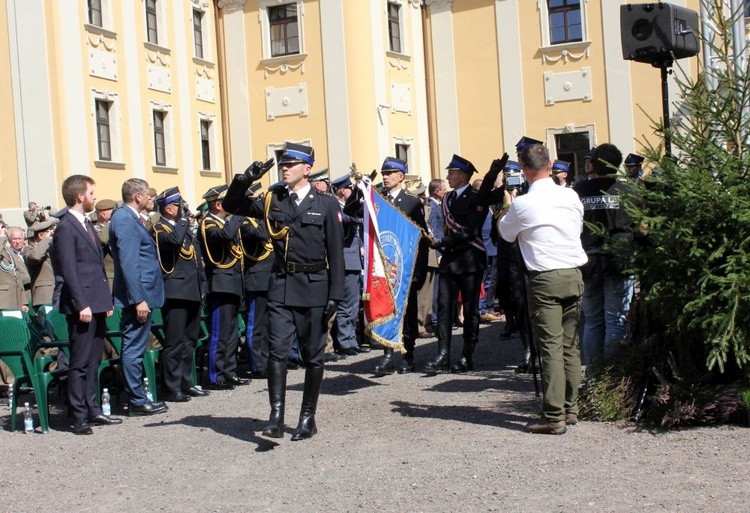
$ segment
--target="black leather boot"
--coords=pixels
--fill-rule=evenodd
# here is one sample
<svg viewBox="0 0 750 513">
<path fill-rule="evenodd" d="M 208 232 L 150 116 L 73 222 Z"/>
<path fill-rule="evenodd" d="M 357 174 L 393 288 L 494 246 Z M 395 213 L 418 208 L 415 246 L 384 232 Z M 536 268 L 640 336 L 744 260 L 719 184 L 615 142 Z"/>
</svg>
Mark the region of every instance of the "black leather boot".
<svg viewBox="0 0 750 513">
<path fill-rule="evenodd" d="M 310 367 L 306 368 L 302 403 L 298 426 L 293 433 L 292 438 L 293 441 L 308 439 L 317 433 L 315 421 L 315 415 L 323 377 L 324 367 Z"/>
<path fill-rule="evenodd" d="M 464 373 L 473 370 L 473 350 L 474 344 L 469 343 L 465 343 L 462 353 L 462 356 L 458 362 L 451 366 L 451 373 Z"/>
<path fill-rule="evenodd" d="M 429 374 L 444 373 L 450 371 L 450 343 L 446 341 L 438 339 L 438 355 L 436 359 L 427 363 L 425 367 L 425 372 Z"/>
<path fill-rule="evenodd" d="M 286 361 L 279 361 L 269 360 L 267 364 L 267 376 L 270 406 L 271 410 L 268 424 L 264 428 L 262 434 L 265 436 L 275 438 L 283 438 L 284 428 L 284 416 L 285 394 L 287 375 Z"/>
<path fill-rule="evenodd" d="M 394 361 L 393 353 L 393 349 L 387 347 L 384 351 L 384 356 L 380 363 L 378 363 L 375 367 L 372 373 L 376 376 L 382 376 L 389 375 L 394 373 L 396 369 Z"/>
</svg>

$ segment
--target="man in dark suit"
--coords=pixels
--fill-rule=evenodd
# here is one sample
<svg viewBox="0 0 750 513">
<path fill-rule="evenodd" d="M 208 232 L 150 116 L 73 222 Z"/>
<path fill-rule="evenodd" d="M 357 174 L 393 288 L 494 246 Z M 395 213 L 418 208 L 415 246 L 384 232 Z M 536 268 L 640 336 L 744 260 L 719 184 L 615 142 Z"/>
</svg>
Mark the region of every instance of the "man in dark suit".
<svg viewBox="0 0 750 513">
<path fill-rule="evenodd" d="M 443 252 L 439 266 L 438 334 L 438 357 L 426 366 L 427 373 L 450 372 L 462 373 L 473 369 L 473 351 L 478 339 L 479 323 L 478 304 L 482 278 L 486 264 L 486 254 L 481 235 L 481 229 L 487 214 L 487 208 L 478 203 L 478 193 L 470 185 L 471 178 L 476 169 L 472 163 L 455 154 L 448 166 L 447 181 L 453 190 L 444 196 L 441 207 L 443 212 L 445 228 L 444 236 L 432 246 Z M 450 362 L 450 349 L 455 309 L 460 292 L 464 313 L 463 349 L 461 360 L 451 367 Z"/>
<path fill-rule="evenodd" d="M 269 350 L 268 345 L 269 338 L 268 333 L 267 298 L 269 281 L 274 261 L 273 246 L 269 237 L 264 223 L 252 218 L 244 218 L 240 228 L 244 257 L 244 270 L 245 304 L 247 309 L 246 328 L 246 338 L 250 367 L 250 374 L 252 378 L 263 379 L 267 378 L 266 370 Z M 260 184 L 254 184 L 247 192 L 251 194 L 260 190 Z M 262 200 L 258 196 L 255 201 Z"/>
<path fill-rule="evenodd" d="M 279 160 L 284 185 L 271 188 L 262 203 L 245 201 L 245 190 L 271 167 L 259 162 L 252 163 L 244 174 L 235 176 L 224 203 L 227 210 L 239 214 L 265 218 L 266 227 L 273 242 L 276 259 L 269 283 L 268 303 L 269 325 L 269 360 L 267 370 L 271 412 L 269 422 L 263 431 L 264 436 L 283 438 L 286 380 L 286 362 L 293 339 L 297 337 L 302 358 L 306 367 L 302 405 L 298 424 L 291 440 L 309 439 L 317 432 L 315 416 L 324 370 L 325 331 L 330 320 L 344 296 L 343 230 L 341 224 L 341 213 L 336 199 L 311 187 L 308 180 L 314 161 L 314 152 L 311 147 L 286 142 L 284 153 Z"/>
<path fill-rule="evenodd" d="M 67 378 L 68 398 L 74 421 L 74 433 L 80 435 L 93 434 L 90 424 L 101 425 L 120 424 L 121 420 L 103 415 L 97 400 L 97 375 L 102 356 L 107 317 L 112 314 L 113 304 L 104 267 L 102 250 L 93 228 L 83 214 L 94 208 L 94 181 L 87 176 L 74 175 L 65 179 L 62 186 L 62 195 L 68 208 L 67 212 L 61 219 L 56 231 L 51 253 L 53 267 L 62 284 L 59 309 L 67 318 L 70 343 L 70 355 Z"/>
<path fill-rule="evenodd" d="M 398 373 L 409 373 L 415 371 L 414 358 L 415 343 L 418 336 L 418 291 L 424 282 L 426 276 L 429 245 L 428 239 L 422 238 L 419 245 L 419 249 L 417 254 L 404 315 L 402 338 L 405 351 L 402 363 L 398 369 Z M 381 167 L 384 192 L 388 200 L 426 233 L 427 229 L 424 213 L 424 207 L 420 199 L 401 187 L 407 171 L 407 161 L 387 156 Z M 380 376 L 391 374 L 396 370 L 392 348 L 385 348 L 383 360 L 375 366 L 374 374 Z"/>
<path fill-rule="evenodd" d="M 430 232 L 435 241 L 442 239 L 444 232 L 444 225 L 442 209 L 442 198 L 447 192 L 447 186 L 444 180 L 440 179 L 434 179 L 430 181 L 428 188 L 428 201 L 429 207 L 426 221 Z M 438 300 L 439 288 L 439 281 L 436 277 L 432 279 L 434 284 L 433 289 L 431 319 L 431 326 L 434 333 L 437 329 Z M 436 275 L 439 264 L 442 255 L 437 249 L 431 248 L 428 260 L 428 273 L 433 271 Z"/>
<path fill-rule="evenodd" d="M 164 286 L 159 265 L 155 242 L 141 220 L 141 215 L 151 200 L 146 180 L 131 178 L 124 182 L 122 188 L 123 206 L 113 213 L 109 226 L 110 244 L 115 266 L 113 293 L 115 306 L 122 308 L 122 317 L 120 326 L 122 333 L 122 347 L 121 362 L 124 379 L 124 387 L 129 399 L 129 416 L 158 414 L 167 411 L 167 405 L 162 402 L 152 402 L 144 391 L 142 382 L 143 374 L 142 362 L 146 349 L 151 327 L 151 309 L 161 307 L 164 301 Z"/>
<path fill-rule="evenodd" d="M 200 332 L 200 315 L 202 298 L 208 289 L 199 242 L 189 228 L 189 222 L 183 216 L 182 198 L 176 186 L 164 191 L 155 198 L 160 214 L 160 219 L 154 226 L 153 234 L 164 281 L 165 301 L 162 310 L 165 338 L 163 342 L 160 359 L 163 379 L 164 400 L 170 402 L 187 402 L 192 397 L 206 396 L 210 393 L 194 386 L 191 375 L 192 359 Z"/>
<path fill-rule="evenodd" d="M 238 318 L 241 299 L 244 294 L 243 277 L 243 253 L 240 229 L 243 220 L 242 216 L 230 216 L 223 208 L 223 200 L 228 187 L 225 183 L 220 186 L 213 187 L 203 195 L 208 205 L 209 212 L 201 223 L 198 235 L 204 256 L 209 289 L 207 302 L 209 319 L 209 388 L 216 390 L 232 390 L 238 385 L 246 385 L 251 381 L 237 377 Z"/>
</svg>

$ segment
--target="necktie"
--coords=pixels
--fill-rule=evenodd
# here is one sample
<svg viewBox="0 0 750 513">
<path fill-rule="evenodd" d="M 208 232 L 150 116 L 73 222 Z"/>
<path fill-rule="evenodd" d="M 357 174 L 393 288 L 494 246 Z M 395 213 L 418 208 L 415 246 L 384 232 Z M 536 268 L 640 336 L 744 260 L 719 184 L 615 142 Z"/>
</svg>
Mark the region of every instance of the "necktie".
<svg viewBox="0 0 750 513">
<path fill-rule="evenodd" d="M 90 238 L 91 238 L 93 243 L 96 245 L 96 235 L 95 235 L 93 227 L 90 221 L 86 220 L 88 221 L 85 221 L 85 225 L 86 229 L 89 234 Z"/>
<path fill-rule="evenodd" d="M 391 203 L 395 202 L 394 201 L 394 197 L 389 193 L 388 192 L 387 197 L 388 201 Z"/>
<path fill-rule="evenodd" d="M 295 212 L 296 214 L 298 196 L 296 192 L 291 192 L 289 196 L 293 212 Z"/>
<path fill-rule="evenodd" d="M 449 207 L 452 206 L 453 200 L 455 199 L 456 193 L 455 191 L 451 191 L 448 196 L 448 198 L 447 203 Z"/>
</svg>

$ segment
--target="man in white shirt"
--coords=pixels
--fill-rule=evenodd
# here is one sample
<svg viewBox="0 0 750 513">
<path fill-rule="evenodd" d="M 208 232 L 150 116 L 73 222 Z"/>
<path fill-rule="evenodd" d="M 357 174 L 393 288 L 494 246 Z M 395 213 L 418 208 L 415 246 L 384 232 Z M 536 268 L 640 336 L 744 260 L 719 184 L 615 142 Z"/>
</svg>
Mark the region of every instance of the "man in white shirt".
<svg viewBox="0 0 750 513">
<path fill-rule="evenodd" d="M 506 190 L 503 216 L 498 225 L 500 233 L 506 241 L 512 242 L 517 239 L 527 270 L 527 292 L 532 329 L 537 339 L 542 362 L 542 380 L 544 391 L 541 420 L 527 424 L 527 431 L 534 433 L 562 434 L 566 432 L 566 424 L 576 424 L 578 409 L 577 402 L 581 373 L 580 354 L 576 335 L 584 286 L 579 268 L 588 260 L 579 240 L 583 225 L 583 208 L 575 192 L 567 188 L 558 187 L 550 176 L 551 163 L 547 149 L 540 144 L 531 144 L 520 153 L 519 160 L 530 187 L 528 193 L 516 198 Z"/>
</svg>

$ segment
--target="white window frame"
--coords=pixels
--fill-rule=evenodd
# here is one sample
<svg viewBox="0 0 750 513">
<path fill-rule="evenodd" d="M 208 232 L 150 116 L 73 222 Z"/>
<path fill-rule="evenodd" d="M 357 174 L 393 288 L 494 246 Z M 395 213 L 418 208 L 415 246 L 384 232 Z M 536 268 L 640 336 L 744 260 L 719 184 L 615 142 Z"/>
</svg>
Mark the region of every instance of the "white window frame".
<svg viewBox="0 0 750 513">
<path fill-rule="evenodd" d="M 303 0 L 259 0 L 259 19 L 261 26 L 263 60 L 285 61 L 292 59 L 302 58 L 306 56 L 305 49 L 304 26 L 304 7 Z M 267 10 L 271 7 L 276 7 L 290 4 L 296 4 L 297 8 L 299 45 L 299 50 L 297 54 L 292 54 L 281 56 L 273 57 L 271 47 L 271 37 L 270 22 Z"/>
<path fill-rule="evenodd" d="M 94 136 L 93 155 L 92 159 L 97 167 L 114 168 L 124 168 L 122 152 L 122 135 L 120 103 L 118 93 L 107 90 L 95 89 L 91 89 L 90 109 L 91 115 L 91 124 Z M 96 100 L 110 102 L 109 115 L 110 139 L 110 148 L 111 160 L 107 161 L 99 160 L 99 147 L 96 110 Z"/>
<path fill-rule="evenodd" d="M 548 0 L 537 0 L 537 4 L 540 17 L 542 41 L 542 49 L 552 49 L 559 50 L 583 48 L 590 46 L 588 25 L 587 6 L 588 0 L 580 0 L 581 25 L 582 37 L 582 41 L 576 42 L 569 42 L 551 45 L 549 18 Z"/>
<path fill-rule="evenodd" d="M 391 146 L 393 150 L 394 157 L 396 153 L 396 145 L 400 145 L 407 146 L 407 162 L 409 169 L 409 174 L 418 174 L 418 170 L 412 168 L 416 164 L 414 146 L 414 138 L 405 136 L 392 136 L 392 142 Z"/>
<path fill-rule="evenodd" d="M 584 133 L 588 133 L 589 142 L 592 148 L 597 146 L 595 124 L 588 124 L 576 126 L 572 122 L 560 128 L 547 128 L 546 133 L 546 147 L 550 149 L 550 159 L 553 161 L 558 158 L 555 137 L 557 135 L 563 134 Z"/>
<path fill-rule="evenodd" d="M 86 19 L 85 28 L 90 32 L 98 34 L 102 33 L 107 36 L 112 38 L 116 37 L 116 33 L 114 30 L 114 23 L 112 11 L 112 0 L 101 0 L 102 27 L 89 23 L 88 16 L 88 1 L 86 4 Z"/>
<path fill-rule="evenodd" d="M 194 35 L 193 26 L 193 15 L 194 11 L 198 11 L 202 13 L 201 24 L 202 38 L 203 56 L 201 59 L 194 54 L 194 58 L 207 62 L 213 62 L 213 49 L 211 45 L 211 16 L 209 10 L 209 6 L 207 2 L 198 0 L 191 0 L 191 8 L 190 29 Z M 195 48 L 193 44 L 193 53 L 195 53 Z"/>
<path fill-rule="evenodd" d="M 150 106 L 149 113 L 150 111 L 149 121 L 150 129 L 153 169 L 157 171 L 166 169 L 170 170 L 175 168 L 175 150 L 173 106 L 169 103 L 153 101 L 149 102 Z M 165 165 L 156 165 L 156 159 L 154 116 L 155 111 L 164 112 Z"/>
<path fill-rule="evenodd" d="M 217 119 L 216 115 L 211 113 L 199 112 L 198 115 L 199 119 L 197 131 L 199 154 L 199 160 L 201 167 L 201 172 L 206 173 L 215 173 L 219 171 L 217 137 Z M 210 122 L 209 135 L 210 169 L 203 169 L 203 165 L 201 125 L 202 122 Z"/>
<path fill-rule="evenodd" d="M 406 27 L 406 15 L 405 15 L 408 5 L 406 0 L 386 0 L 384 3 L 384 11 L 386 43 L 386 51 L 389 55 L 400 56 L 409 56 L 410 54 L 409 42 L 407 38 Z M 399 13 L 399 26 L 401 46 L 401 50 L 397 52 L 390 49 L 390 34 L 388 28 L 388 4 L 396 4 L 400 6 Z"/>
<path fill-rule="evenodd" d="M 266 144 L 267 152 L 267 159 L 273 159 L 276 163 L 276 152 L 284 149 L 285 142 L 271 142 Z M 291 140 L 287 141 L 297 144 L 306 145 L 306 146 L 313 147 L 311 139 L 306 139 L 302 140 Z M 281 170 L 278 166 L 278 163 L 275 164 L 276 170 L 277 181 L 282 181 Z M 271 185 L 273 185 L 274 181 Z"/>
<path fill-rule="evenodd" d="M 157 32 L 157 39 L 159 41 L 155 44 L 148 41 L 148 28 L 146 18 L 146 5 L 144 0 L 143 5 L 144 27 L 146 31 L 144 43 L 155 47 L 169 49 L 169 42 L 166 22 L 167 18 L 166 5 L 166 0 L 156 0 Z"/>
</svg>

